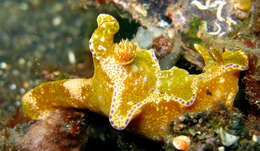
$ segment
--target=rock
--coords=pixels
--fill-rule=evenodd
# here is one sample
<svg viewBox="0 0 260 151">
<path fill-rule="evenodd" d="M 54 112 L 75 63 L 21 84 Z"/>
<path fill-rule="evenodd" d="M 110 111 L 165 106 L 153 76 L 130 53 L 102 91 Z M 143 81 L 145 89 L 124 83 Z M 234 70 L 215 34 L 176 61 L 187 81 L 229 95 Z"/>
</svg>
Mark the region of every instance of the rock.
<svg viewBox="0 0 260 151">
<path fill-rule="evenodd" d="M 237 142 L 239 138 L 238 136 L 232 135 L 223 130 L 222 126 L 218 131 L 219 135 L 220 135 L 221 141 L 224 146 L 228 147 Z"/>
</svg>

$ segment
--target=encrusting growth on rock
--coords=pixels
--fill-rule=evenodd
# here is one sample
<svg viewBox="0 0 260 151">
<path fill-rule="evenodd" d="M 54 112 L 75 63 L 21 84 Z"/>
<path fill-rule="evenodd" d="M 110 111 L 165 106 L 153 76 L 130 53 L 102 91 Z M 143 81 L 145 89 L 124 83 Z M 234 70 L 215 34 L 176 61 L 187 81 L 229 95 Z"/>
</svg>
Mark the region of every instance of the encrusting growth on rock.
<svg viewBox="0 0 260 151">
<path fill-rule="evenodd" d="M 93 34 L 89 42 L 91 52 L 92 52 L 94 64 L 94 76 L 89 79 L 70 79 L 44 83 L 25 94 L 22 100 L 23 109 L 26 115 L 34 119 L 43 118 L 57 109 L 68 108 L 85 108 L 109 117 L 110 125 L 118 130 L 122 130 L 126 128 L 154 140 L 163 140 L 169 133 L 167 128 L 169 122 L 184 112 L 196 112 L 209 109 L 221 101 L 225 101 L 226 106 L 231 107 L 238 90 L 238 81 L 240 71 L 246 70 L 248 65 L 247 57 L 241 50 L 233 52 L 228 50 L 220 54 L 210 55 L 207 49 L 197 44 L 194 45 L 196 49 L 202 56 L 205 62 L 204 73 L 196 75 L 189 74 L 186 70 L 175 67 L 168 70 L 160 70 L 157 58 L 152 50 L 145 50 L 134 44 L 128 41 L 124 41 L 118 44 L 114 43 L 113 39 L 115 34 L 119 29 L 119 24 L 116 19 L 109 15 L 105 14 L 100 14 L 97 19 L 98 27 Z M 218 51 L 211 51 L 213 53 Z M 211 58 L 213 56 L 218 58 Z"/>
</svg>

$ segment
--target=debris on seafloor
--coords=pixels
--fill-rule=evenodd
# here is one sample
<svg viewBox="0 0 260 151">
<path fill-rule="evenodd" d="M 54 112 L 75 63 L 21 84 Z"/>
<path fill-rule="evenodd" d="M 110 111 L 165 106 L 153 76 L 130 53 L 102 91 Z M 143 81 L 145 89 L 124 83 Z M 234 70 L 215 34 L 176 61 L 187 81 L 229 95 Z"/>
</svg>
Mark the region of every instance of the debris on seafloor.
<svg viewBox="0 0 260 151">
<path fill-rule="evenodd" d="M 257 29 L 258 25 L 257 23 L 259 19 L 259 1 L 251 0 L 236 0 L 232 1 L 222 0 L 199 0 L 177 1 L 169 1 L 165 0 L 161 1 L 153 0 L 149 1 L 129 0 L 111 0 L 107 1 L 102 1 L 105 3 L 112 2 L 130 13 L 134 19 L 136 19 L 143 27 L 148 28 L 152 27 L 155 28 L 162 28 L 163 30 L 162 35 L 169 39 L 176 48 L 171 52 L 176 52 L 178 56 L 183 54 L 178 50 L 185 49 L 184 56 L 187 60 L 197 65 L 196 69 L 201 71 L 204 65 L 197 52 L 192 51 L 192 44 L 186 41 L 195 38 L 206 43 L 209 46 L 215 46 L 223 48 L 239 48 L 245 51 L 250 51 L 253 53 L 257 51 L 259 52 L 259 49 L 253 50 L 242 44 L 244 40 L 248 41 L 247 37 L 254 39 L 254 35 L 246 36 L 241 35 L 241 32 L 250 32 L 252 28 Z M 188 26 L 192 23 L 193 18 L 197 18 L 201 22 L 200 29 L 195 36 L 180 40 L 179 35 L 180 33 L 184 33 L 188 30 L 196 34 L 196 32 Z M 171 53 L 169 57 L 166 57 L 163 61 L 159 60 L 162 67 L 162 69 L 168 69 L 174 65 L 179 57 L 173 57 L 176 53 Z M 89 1 L 84 5 L 95 5 L 95 1 Z M 233 36 L 240 34 L 242 38 L 232 39 Z M 241 20 L 238 16 L 242 14 L 247 14 Z M 214 38 L 217 36 L 223 37 L 224 41 L 218 38 Z M 241 27 L 241 25 L 248 25 L 248 28 Z M 175 44 L 176 42 L 181 44 L 181 46 Z M 235 30 L 235 33 L 231 32 Z M 147 43 L 143 41 L 142 43 Z"/>
<path fill-rule="evenodd" d="M 115 3 L 117 6 L 122 8 L 130 13 L 134 19 L 138 21 L 142 26 L 147 27 L 157 27 L 164 28 L 164 33 L 173 40 L 177 31 L 184 31 L 187 27 L 188 24 L 193 17 L 197 17 L 203 21 L 204 27 L 208 34 L 218 36 L 222 36 L 231 31 L 234 25 L 235 27 L 240 22 L 239 19 L 244 19 L 250 16 L 251 10 L 257 9 L 257 5 L 255 6 L 256 1 L 252 0 L 234 0 L 230 1 L 226 0 L 189 0 L 185 1 L 153 0 L 148 1 L 132 0 L 109 0 L 105 1 L 102 1 L 102 4 L 107 3 Z M 91 6 L 100 5 L 95 0 L 85 1 L 80 0 L 81 4 L 86 7 Z"/>
<path fill-rule="evenodd" d="M 156 57 L 159 59 L 169 54 L 170 54 L 173 49 L 173 45 L 171 41 L 167 38 L 163 36 L 160 36 L 158 37 L 154 39 L 153 38 L 153 43 L 152 48 L 156 50 L 155 53 Z"/>
<path fill-rule="evenodd" d="M 166 128 L 169 122 L 177 116 L 185 112 L 194 112 L 207 110 L 224 99 L 226 107 L 231 108 L 238 89 L 238 81 L 240 72 L 247 69 L 248 63 L 247 56 L 241 51 L 224 51 L 226 52 L 213 51 L 211 56 L 207 49 L 196 43 L 194 47 L 202 56 L 205 62 L 204 73 L 196 75 L 190 75 L 186 70 L 175 67 L 168 70 L 160 70 L 158 60 L 153 51 L 144 50 L 129 41 L 122 41 L 119 43 L 114 43 L 113 38 L 119 29 L 119 22 L 113 17 L 106 14 L 100 14 L 97 19 L 98 25 L 89 42 L 90 47 L 93 57 L 95 72 L 93 78 L 85 79 L 70 79 L 44 83 L 25 94 L 22 100 L 23 109 L 27 116 L 33 119 L 38 119 L 43 118 L 57 109 L 68 108 L 85 108 L 108 117 L 110 122 L 111 126 L 118 130 L 123 130 L 127 127 L 133 131 L 153 140 L 163 141 L 169 132 Z M 114 48 L 121 49 L 126 49 L 115 52 L 123 52 L 122 54 L 127 57 L 122 60 L 115 56 Z M 133 50 L 128 50 L 128 48 L 135 48 L 135 55 L 132 55 Z"/>
<path fill-rule="evenodd" d="M 135 36 L 132 40 L 132 41 L 136 43 L 141 47 L 139 48 L 148 49 L 153 49 L 157 58 L 158 58 L 160 66 L 160 68 L 164 70 L 169 69 L 174 66 L 178 59 L 181 54 L 181 47 L 178 40 L 179 39 L 181 39 L 176 37 L 176 38 L 177 39 L 173 40 L 164 35 L 163 34 L 163 28 L 153 27 L 152 26 L 146 29 L 140 26 Z"/>
<path fill-rule="evenodd" d="M 249 68 L 246 74 L 243 79 L 243 81 L 245 84 L 245 92 L 247 96 L 249 103 L 257 107 L 257 108 L 260 112 L 260 66 L 259 62 L 260 54 L 256 55 L 258 54 L 251 55 L 253 54 L 249 54 Z"/>
<path fill-rule="evenodd" d="M 150 48 L 153 44 L 153 40 L 156 38 L 160 37 L 162 35 L 163 31 L 161 28 L 153 27 L 152 26 L 146 29 L 142 27 L 139 27 L 137 32 L 135 36 L 132 40 L 133 42 L 137 43 L 140 47 L 141 48 L 146 49 Z"/>
<path fill-rule="evenodd" d="M 161 1 L 156 0 L 146 1 L 141 1 L 117 0 L 112 1 L 131 13 L 135 19 L 140 20 L 141 24 L 145 26 L 156 26 L 161 27 L 163 26 L 162 22 L 166 22 L 164 24 L 172 23 L 175 29 L 173 30 L 183 29 L 187 24 L 192 17 L 196 16 L 200 18 L 204 23 L 209 34 L 214 35 L 222 35 L 226 33 L 232 29 L 232 26 L 237 24 L 237 18 L 233 18 L 235 14 L 240 14 L 236 12 L 240 10 L 240 13 L 248 13 L 252 6 L 252 0 L 236 0 L 232 1 L 222 0 L 198 0 L 176 1 L 169 1 L 165 0 Z M 249 15 L 243 15 L 247 17 Z"/>
<path fill-rule="evenodd" d="M 50 116 L 43 120 L 39 121 L 29 121 L 25 122 L 17 124 L 13 127 L 6 127 L 1 130 L 0 133 L 2 136 L 0 139 L 0 149 L 4 151 L 7 150 L 24 150 L 35 151 L 33 150 L 42 151 L 48 150 L 53 151 L 63 151 L 70 150 L 74 149 L 75 151 L 79 149 L 82 144 L 87 142 L 87 135 L 83 132 L 86 126 L 85 122 L 86 116 L 81 112 L 70 110 L 66 110 L 62 111 L 57 111 L 53 112 Z M 15 117 L 21 112 L 17 112 Z M 15 120 L 19 120 L 19 118 Z"/>
<path fill-rule="evenodd" d="M 239 137 L 239 136 L 234 135 L 230 134 L 223 130 L 222 126 L 221 128 L 218 129 L 217 132 L 220 137 L 221 141 L 221 142 L 224 146 L 228 147 L 232 145 L 238 141 Z"/>
<path fill-rule="evenodd" d="M 166 145 L 166 151 L 167 149 L 171 150 L 171 138 L 173 137 L 184 135 L 191 138 L 191 144 L 189 149 L 187 149 L 191 151 L 196 150 L 206 151 L 207 150 L 218 150 L 218 148 L 222 148 L 225 150 L 235 151 L 254 150 L 260 150 L 260 140 L 259 142 L 260 134 L 260 130 L 259 128 L 260 120 L 250 119 L 246 118 L 241 112 L 234 108 L 232 111 L 228 111 L 224 105 L 217 105 L 214 109 L 209 112 L 204 112 L 186 113 L 180 116 L 174 120 L 169 124 L 169 131 L 171 132 L 172 136 L 168 138 L 168 145 Z"/>
<path fill-rule="evenodd" d="M 159 63 L 161 70 L 168 70 L 174 66 L 179 59 L 182 54 L 182 51 L 181 46 L 178 40 L 177 36 L 175 40 L 173 40 L 165 36 L 161 35 L 153 40 L 153 44 L 150 49 L 153 49 L 155 52 L 155 54 L 159 61 Z"/>
<path fill-rule="evenodd" d="M 20 138 L 19 148 L 23 150 L 27 150 L 34 151 L 32 150 L 43 151 L 47 150 L 54 151 L 79 151 L 82 144 L 86 142 L 87 138 L 86 133 L 83 132 L 84 128 L 82 127 L 86 126 L 84 114 L 82 113 L 71 110 L 69 111 L 58 111 L 52 112 L 52 114 L 45 119 L 37 122 L 33 124 L 28 128 L 26 133 Z"/>
<path fill-rule="evenodd" d="M 256 0 L 254 4 L 255 6 L 255 10 L 253 12 L 253 22 L 254 20 L 253 25 L 253 30 L 259 34 L 260 30 L 260 1 L 258 0 Z M 260 48 L 260 43 L 259 46 Z"/>
</svg>

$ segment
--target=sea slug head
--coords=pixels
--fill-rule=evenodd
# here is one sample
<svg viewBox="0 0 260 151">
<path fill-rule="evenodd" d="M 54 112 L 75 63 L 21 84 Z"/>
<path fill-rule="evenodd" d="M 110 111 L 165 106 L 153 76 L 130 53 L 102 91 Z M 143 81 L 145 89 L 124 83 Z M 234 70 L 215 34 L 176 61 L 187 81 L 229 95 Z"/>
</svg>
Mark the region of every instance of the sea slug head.
<svg viewBox="0 0 260 151">
<path fill-rule="evenodd" d="M 134 60 L 136 52 L 136 50 L 138 46 L 133 43 L 128 41 L 129 40 L 122 40 L 120 43 L 115 45 L 114 50 L 114 57 L 120 64 L 125 65 L 129 64 Z"/>
<path fill-rule="evenodd" d="M 100 14 L 97 19 L 98 27 L 100 29 L 102 30 L 100 31 L 106 32 L 108 34 L 116 34 L 114 33 L 118 32 L 119 28 L 119 24 L 117 20 L 113 17 L 109 15 L 105 14 Z"/>
</svg>

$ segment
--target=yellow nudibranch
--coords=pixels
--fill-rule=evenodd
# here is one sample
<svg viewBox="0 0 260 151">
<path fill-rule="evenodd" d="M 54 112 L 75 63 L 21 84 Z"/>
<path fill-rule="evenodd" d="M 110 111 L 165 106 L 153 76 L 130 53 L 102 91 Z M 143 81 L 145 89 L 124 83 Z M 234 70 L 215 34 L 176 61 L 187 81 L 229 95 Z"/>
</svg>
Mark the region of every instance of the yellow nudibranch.
<svg viewBox="0 0 260 151">
<path fill-rule="evenodd" d="M 185 112 L 195 112 L 208 110 L 216 104 L 223 101 L 227 107 L 231 107 L 238 90 L 238 83 L 240 71 L 246 70 L 248 66 L 248 60 L 246 55 L 241 51 L 230 51 L 220 52 L 213 48 L 210 55 L 208 50 L 200 45 L 196 44 L 194 46 L 197 51 L 201 54 L 205 62 L 204 72 L 196 75 L 190 74 L 185 70 L 177 67 L 173 67 L 168 70 L 160 70 L 158 62 L 153 51 L 141 49 L 140 47 L 128 41 L 123 41 L 117 44 L 113 40 L 115 34 L 119 29 L 119 25 L 116 19 L 109 15 L 105 14 L 100 14 L 97 19 L 98 27 L 93 34 L 89 42 L 90 49 L 93 55 L 94 67 L 94 77 L 87 79 L 70 79 L 44 83 L 33 89 L 23 96 L 22 101 L 23 109 L 26 115 L 33 119 L 38 119 L 43 118 L 55 110 L 67 108 L 76 108 L 87 109 L 104 115 L 108 117 L 112 127 L 118 130 L 128 129 L 154 140 L 163 140 L 169 133 L 167 128 L 168 123 L 179 115 Z"/>
</svg>

